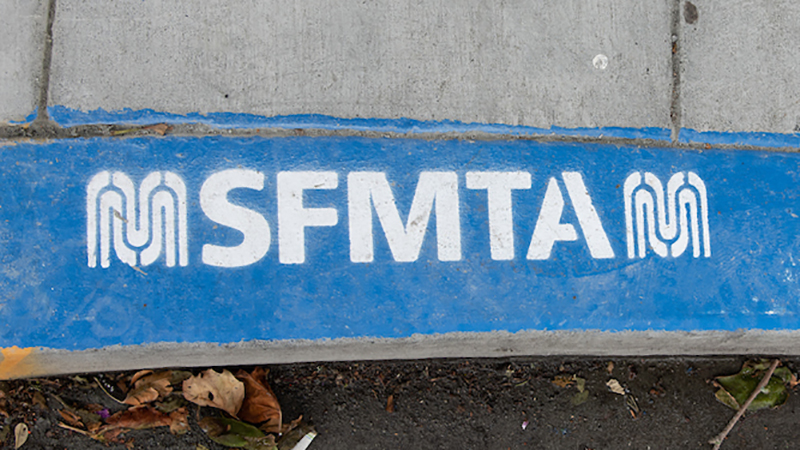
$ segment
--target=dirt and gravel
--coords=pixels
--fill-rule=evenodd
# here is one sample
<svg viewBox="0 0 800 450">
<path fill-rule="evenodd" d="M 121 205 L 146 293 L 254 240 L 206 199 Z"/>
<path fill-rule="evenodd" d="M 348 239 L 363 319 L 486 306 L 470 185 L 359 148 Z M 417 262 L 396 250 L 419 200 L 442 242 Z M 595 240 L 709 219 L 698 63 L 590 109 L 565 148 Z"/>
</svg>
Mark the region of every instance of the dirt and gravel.
<svg viewBox="0 0 800 450">
<path fill-rule="evenodd" d="M 465 360 L 430 360 L 279 365 L 269 367 L 268 381 L 280 401 L 285 423 L 301 415 L 320 433 L 308 449 L 338 450 L 371 449 L 696 449 L 711 448 L 707 441 L 723 429 L 735 412 L 716 400 L 711 378 L 738 372 L 747 357 L 693 358 L 576 358 L 572 357 Z M 197 424 L 201 417 L 222 414 L 211 408 L 187 404 L 190 431 L 175 437 L 166 427 L 126 432 L 119 437 L 119 443 L 102 443 L 61 427 L 63 403 L 80 409 L 92 404 L 107 408 L 111 414 L 124 409 L 98 387 L 99 382 L 117 398 L 125 398 L 117 386 L 133 372 L 69 376 L 4 382 L 0 386 L 7 394 L 5 409 L 9 414 L 0 433 L 4 449 L 14 448 L 14 426 L 23 421 L 31 431 L 22 449 L 166 449 L 189 450 L 226 448 L 211 441 Z M 722 449 L 800 449 L 796 432 L 800 397 L 792 393 L 784 406 L 747 413 L 722 445 Z M 625 396 L 613 393 L 606 384 L 613 378 L 630 393 Z M 783 365 L 796 373 L 800 359 L 783 359 Z M 584 378 L 586 394 L 581 395 L 575 380 Z"/>
</svg>

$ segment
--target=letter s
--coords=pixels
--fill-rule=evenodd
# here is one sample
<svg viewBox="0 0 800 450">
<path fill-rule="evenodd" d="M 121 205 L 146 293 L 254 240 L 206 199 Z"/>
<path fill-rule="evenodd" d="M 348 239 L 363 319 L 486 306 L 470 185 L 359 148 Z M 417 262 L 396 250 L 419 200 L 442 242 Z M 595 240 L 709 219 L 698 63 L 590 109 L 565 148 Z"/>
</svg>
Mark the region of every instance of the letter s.
<svg viewBox="0 0 800 450">
<path fill-rule="evenodd" d="M 200 204 L 203 211 L 209 219 L 220 224 L 237 230 L 243 233 L 244 237 L 242 241 L 238 246 L 228 247 L 206 244 L 202 247 L 202 262 L 208 265 L 222 267 L 238 267 L 250 265 L 260 260 L 267 252 L 270 246 L 271 236 L 269 224 L 262 215 L 252 210 L 230 203 L 227 198 L 229 192 L 234 189 L 243 188 L 262 190 L 264 186 L 264 174 L 253 170 L 237 169 L 231 169 L 212 174 L 203 184 L 200 191 Z"/>
</svg>

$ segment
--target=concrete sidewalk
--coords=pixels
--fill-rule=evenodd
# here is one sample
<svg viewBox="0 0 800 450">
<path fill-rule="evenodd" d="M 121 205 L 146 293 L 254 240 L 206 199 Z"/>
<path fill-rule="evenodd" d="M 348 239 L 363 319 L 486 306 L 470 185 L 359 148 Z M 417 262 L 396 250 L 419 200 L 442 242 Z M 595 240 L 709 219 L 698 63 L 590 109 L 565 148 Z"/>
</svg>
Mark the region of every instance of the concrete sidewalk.
<svg viewBox="0 0 800 450">
<path fill-rule="evenodd" d="M 0 121 L 23 121 L 40 101 L 38 96 L 49 88 L 46 104 L 82 111 L 152 110 L 177 114 L 219 112 L 246 113 L 262 116 L 320 114 L 343 118 L 402 118 L 532 126 L 540 128 L 652 127 L 701 131 L 795 133 L 800 115 L 800 88 L 794 82 L 800 48 L 787 44 L 800 39 L 800 7 L 788 0 L 759 5 L 744 1 L 702 0 L 691 2 L 664 0 L 632 0 L 486 3 L 473 0 L 456 4 L 429 1 L 348 3 L 332 2 L 236 2 L 188 0 L 167 5 L 150 1 L 2 0 L 0 7 L 8 41 L 0 47 Z M 52 64 L 43 68 L 48 8 L 54 9 Z M 43 70 L 49 74 L 50 86 L 42 86 Z"/>
</svg>

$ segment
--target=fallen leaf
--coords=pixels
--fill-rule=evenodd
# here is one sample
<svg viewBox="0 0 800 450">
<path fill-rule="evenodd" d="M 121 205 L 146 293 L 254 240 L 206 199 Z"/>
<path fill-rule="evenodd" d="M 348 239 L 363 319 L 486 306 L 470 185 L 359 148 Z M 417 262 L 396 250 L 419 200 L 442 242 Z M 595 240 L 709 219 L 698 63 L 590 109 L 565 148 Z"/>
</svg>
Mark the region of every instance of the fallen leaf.
<svg viewBox="0 0 800 450">
<path fill-rule="evenodd" d="M 7 393 L 3 390 L 7 389 L 7 386 L 3 385 L 0 389 L 0 415 L 4 416 L 5 417 L 9 417 L 9 415 L 7 411 L 6 412 L 7 404 Z"/>
<path fill-rule="evenodd" d="M 715 395 L 720 402 L 735 410 L 739 410 L 756 387 L 771 363 L 766 360 L 751 360 L 744 363 L 739 373 L 731 375 L 716 377 L 713 384 L 718 389 Z M 787 367 L 779 367 L 775 371 L 767 384 L 749 405 L 748 410 L 755 410 L 779 406 L 785 403 L 789 395 L 788 386 L 797 380 Z"/>
<path fill-rule="evenodd" d="M 180 395 L 171 394 L 173 395 L 168 396 L 164 401 L 155 403 L 156 409 L 163 413 L 167 413 L 168 414 L 178 409 L 183 407 L 189 403 Z"/>
<path fill-rule="evenodd" d="M 39 391 L 35 391 L 32 398 L 32 404 L 35 406 L 39 406 L 43 408 L 44 409 L 48 409 L 47 403 L 45 398 L 43 394 Z"/>
<path fill-rule="evenodd" d="M 573 396 L 571 400 L 572 405 L 575 406 L 581 405 L 587 401 L 589 397 L 589 391 L 587 390 L 583 390 Z"/>
<path fill-rule="evenodd" d="M 180 408 L 168 414 L 172 421 L 170 425 L 170 432 L 175 435 L 181 435 L 187 433 L 190 429 L 188 421 L 188 410 L 185 408 Z"/>
<path fill-rule="evenodd" d="M 138 375 L 149 371 L 144 371 L 136 373 L 132 380 L 134 387 L 128 394 L 123 403 L 134 406 L 136 406 L 154 401 L 169 394 L 173 390 L 170 386 L 171 383 L 172 371 L 164 371 L 157 373 L 153 373 L 138 377 Z"/>
<path fill-rule="evenodd" d="M 150 130 L 155 132 L 162 136 L 171 128 L 166 124 L 161 123 L 163 124 L 158 124 L 144 127 L 143 129 L 146 130 Z"/>
<path fill-rule="evenodd" d="M 606 383 L 608 387 L 613 393 L 621 395 L 625 395 L 626 393 L 625 389 L 624 389 L 616 379 L 611 379 Z"/>
<path fill-rule="evenodd" d="M 584 378 L 577 377 L 575 378 L 576 384 L 576 386 L 579 392 L 580 393 L 584 392 L 586 380 Z"/>
<path fill-rule="evenodd" d="M 153 370 L 143 370 L 136 372 L 132 377 L 129 384 L 133 385 L 141 378 L 145 376 L 149 375 L 153 373 Z"/>
<path fill-rule="evenodd" d="M 301 414 L 298 418 L 292 421 L 288 424 L 283 424 L 281 430 L 279 434 L 284 434 L 289 432 L 293 430 L 302 424 L 302 421 L 303 417 Z"/>
<path fill-rule="evenodd" d="M 198 424 L 211 440 L 223 446 L 231 447 L 244 448 L 250 450 L 278 450 L 273 435 L 266 435 L 259 429 L 249 424 L 236 420 L 224 418 L 206 417 L 198 422 Z"/>
<path fill-rule="evenodd" d="M 195 450 L 210 450 L 207 447 L 201 444 L 197 444 Z"/>
<path fill-rule="evenodd" d="M 609 361 L 607 365 L 606 370 L 609 375 L 611 375 L 615 366 L 613 361 Z"/>
<path fill-rule="evenodd" d="M 10 434 L 11 428 L 12 427 L 4 426 L 0 431 L 0 442 L 5 442 L 8 438 Z"/>
<path fill-rule="evenodd" d="M 575 383 L 575 375 L 556 375 L 552 381 L 552 383 L 560 387 L 564 388 Z"/>
<path fill-rule="evenodd" d="M 238 417 L 247 422 L 255 424 L 262 424 L 261 429 L 267 432 L 280 433 L 282 422 L 282 415 L 280 406 L 266 379 L 268 372 L 262 368 L 258 367 L 249 374 L 245 371 L 241 370 L 236 374 L 236 378 L 244 384 L 245 397 L 238 412 Z"/>
<path fill-rule="evenodd" d="M 106 421 L 107 425 L 111 428 L 146 429 L 163 426 L 170 426 L 173 420 L 170 416 L 159 412 L 151 406 L 138 406 L 117 413 L 109 417 Z"/>
<path fill-rule="evenodd" d="M 233 376 L 227 369 L 220 374 L 211 369 L 194 376 L 187 379 L 183 382 L 183 395 L 189 401 L 202 406 L 212 406 L 223 410 L 236 417 L 242 405 L 245 394 L 244 384 Z"/>
<path fill-rule="evenodd" d="M 389 413 L 393 413 L 394 411 L 394 397 L 393 395 L 389 395 L 386 402 L 385 411 Z"/>
<path fill-rule="evenodd" d="M 91 431 L 96 429 L 100 427 L 101 423 L 101 417 L 99 413 L 95 412 L 91 412 L 85 409 L 79 408 L 65 408 L 70 412 L 76 414 L 85 425 L 87 429 Z"/>
<path fill-rule="evenodd" d="M 636 399 L 633 395 L 626 395 L 625 397 L 627 408 L 628 406 L 629 411 L 634 419 L 639 419 L 641 412 Z"/>
<path fill-rule="evenodd" d="M 71 425 L 77 427 L 84 427 L 80 417 L 76 414 L 70 411 L 65 409 L 60 409 L 59 413 L 66 422 Z"/>
<path fill-rule="evenodd" d="M 29 431 L 27 425 L 24 423 L 20 423 L 16 425 L 14 430 L 15 434 L 15 449 L 19 449 L 23 445 L 24 445 L 27 440 L 29 436 Z"/>
</svg>

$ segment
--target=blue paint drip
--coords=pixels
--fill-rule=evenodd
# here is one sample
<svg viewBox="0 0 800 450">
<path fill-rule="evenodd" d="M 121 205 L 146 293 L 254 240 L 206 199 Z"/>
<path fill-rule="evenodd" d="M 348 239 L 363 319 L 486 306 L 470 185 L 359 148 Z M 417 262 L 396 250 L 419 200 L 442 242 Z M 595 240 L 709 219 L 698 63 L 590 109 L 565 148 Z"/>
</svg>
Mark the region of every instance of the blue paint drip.
<svg viewBox="0 0 800 450">
<path fill-rule="evenodd" d="M 14 125 L 20 125 L 33 122 L 36 118 L 38 114 L 38 107 L 36 107 L 24 120 L 20 121 L 10 121 L 8 122 Z"/>
</svg>

